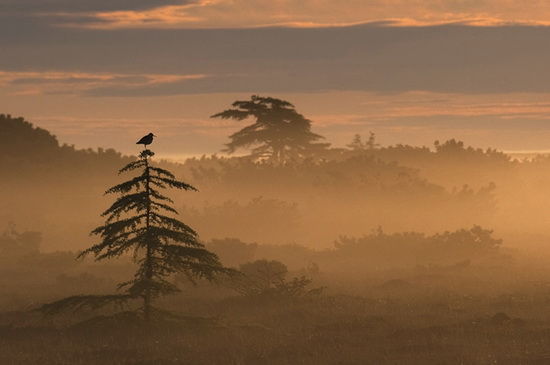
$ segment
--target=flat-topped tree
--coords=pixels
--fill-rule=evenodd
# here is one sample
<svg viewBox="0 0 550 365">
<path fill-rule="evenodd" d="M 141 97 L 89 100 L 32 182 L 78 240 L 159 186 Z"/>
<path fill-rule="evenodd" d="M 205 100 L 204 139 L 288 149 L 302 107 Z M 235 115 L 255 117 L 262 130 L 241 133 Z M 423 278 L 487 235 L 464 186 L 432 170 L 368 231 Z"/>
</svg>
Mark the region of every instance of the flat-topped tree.
<svg viewBox="0 0 550 365">
<path fill-rule="evenodd" d="M 255 119 L 254 123 L 229 136 L 230 140 L 224 151 L 232 153 L 241 148 L 252 148 L 251 155 L 255 160 L 267 160 L 276 164 L 281 164 L 289 161 L 302 159 L 312 156 L 316 153 L 325 149 L 330 145 L 326 143 L 319 143 L 324 137 L 311 132 L 311 121 L 307 119 L 296 111 L 294 105 L 286 101 L 270 97 L 264 97 L 253 95 L 250 100 L 242 101 L 237 101 L 232 104 L 233 108 L 224 111 L 211 116 L 213 118 L 232 119 L 240 121 L 250 118 Z"/>
<path fill-rule="evenodd" d="M 92 254 L 96 260 L 103 260 L 131 253 L 138 265 L 134 278 L 119 285 L 119 289 L 125 289 L 124 294 L 104 296 L 75 296 L 45 305 L 41 308 L 44 313 L 54 313 L 68 308 L 77 309 L 83 307 L 97 308 L 112 302 L 122 302 L 132 299 L 142 299 L 143 303 L 142 309 L 145 320 L 150 320 L 153 309 L 153 301 L 160 296 L 177 292 L 178 288 L 169 279 L 172 274 L 182 272 L 191 278 L 205 278 L 212 281 L 216 274 L 228 272 L 221 264 L 216 255 L 205 249 L 203 244 L 199 242 L 197 233 L 187 225 L 171 216 L 178 213 L 170 204 L 174 202 L 168 197 L 162 194 L 161 190 L 168 188 L 196 191 L 194 187 L 184 182 L 177 180 L 171 172 L 151 165 L 149 160 L 155 153 L 146 149 L 139 154 L 139 159 L 130 163 L 121 169 L 119 173 L 139 171 L 138 175 L 107 190 L 105 194 L 118 194 L 116 201 L 101 215 L 106 217 L 105 224 L 93 230 L 92 234 L 100 237 L 101 241 L 80 253 L 79 258 Z"/>
</svg>

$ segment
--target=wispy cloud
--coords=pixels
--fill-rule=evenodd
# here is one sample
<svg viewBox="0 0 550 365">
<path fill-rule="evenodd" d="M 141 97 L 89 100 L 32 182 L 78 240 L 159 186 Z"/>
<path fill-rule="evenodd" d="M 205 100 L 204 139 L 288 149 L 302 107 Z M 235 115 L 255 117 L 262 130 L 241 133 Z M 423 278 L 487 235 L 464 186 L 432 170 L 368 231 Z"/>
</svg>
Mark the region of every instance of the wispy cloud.
<svg viewBox="0 0 550 365">
<path fill-rule="evenodd" d="M 523 2 L 508 0 L 376 0 L 369 1 L 359 0 L 349 0 L 342 2 L 323 0 L 304 0 L 300 1 L 286 0 L 197 0 L 177 3 L 175 1 L 155 7 L 110 10 L 52 13 L 45 14 L 65 17 L 60 23 L 67 26 L 107 29 L 134 28 L 247 28 L 276 26 L 291 27 L 330 27 L 369 23 L 384 24 L 388 26 L 420 26 L 455 23 L 483 26 L 491 26 L 507 24 L 550 24 L 550 4 L 541 1 Z M 87 22 L 80 22 L 78 18 L 87 17 Z"/>
<path fill-rule="evenodd" d="M 181 5 L 194 2 L 195 0 L 94 0 L 2 0 L 1 5 L 1 9 L 3 13 L 18 14 L 26 13 L 27 14 L 40 14 L 62 12 L 69 14 L 74 13 L 117 11 L 125 10 L 142 11 L 149 9 L 171 5 Z"/>
<path fill-rule="evenodd" d="M 550 60 L 550 49 L 544 46 L 550 36 L 550 27 L 518 26 L 483 27 L 459 25 L 420 27 L 388 27 L 376 25 L 309 29 L 279 28 L 213 30 L 112 30 L 108 31 L 60 29 L 21 38 L 5 30 L 0 21 L 0 38 L 9 56 L 0 58 L 0 70 L 42 70 L 43 75 L 22 74 L 4 86 L 11 91 L 25 93 L 43 91 L 49 93 L 65 93 L 99 97 L 137 97 L 216 93 L 275 93 L 349 91 L 367 91 L 383 93 L 400 93 L 414 91 L 473 94 L 532 93 L 550 93 L 550 75 L 547 71 Z M 64 70 L 80 70 L 75 76 Z M 48 75 L 52 69 L 62 74 Z"/>
<path fill-rule="evenodd" d="M 57 72 L 53 71 L 39 72 L 0 71 L 0 86 L 6 89 L 9 93 L 17 95 L 44 94 L 66 94 L 83 95 L 97 88 L 104 87 L 117 88 L 146 87 L 152 87 L 159 85 L 178 83 L 204 78 L 207 75 L 146 74 L 91 73 L 77 72 Z"/>
</svg>

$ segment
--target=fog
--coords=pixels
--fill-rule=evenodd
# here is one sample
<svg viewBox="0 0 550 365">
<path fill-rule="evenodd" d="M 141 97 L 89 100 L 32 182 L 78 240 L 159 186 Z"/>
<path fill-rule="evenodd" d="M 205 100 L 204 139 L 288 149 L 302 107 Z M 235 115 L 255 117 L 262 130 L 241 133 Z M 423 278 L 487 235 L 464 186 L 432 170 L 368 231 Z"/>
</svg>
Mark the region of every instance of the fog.
<svg viewBox="0 0 550 365">
<path fill-rule="evenodd" d="M 550 230 L 550 157 L 541 153 L 522 160 L 495 149 L 481 149 L 459 140 L 434 141 L 431 146 L 385 145 L 372 134 L 355 137 L 345 149 L 326 146 L 331 136 L 311 137 L 311 151 L 279 156 L 241 153 L 236 156 L 207 155 L 177 163 L 146 156 L 148 164 L 171 172 L 178 179 L 198 189 L 167 189 L 176 218 L 197 232 L 200 246 L 216 255 L 225 271 L 210 277 L 176 269 L 165 280 L 181 291 L 155 297 L 155 310 L 166 314 L 153 321 L 142 319 L 138 295 L 122 305 L 75 305 L 67 312 L 47 305 L 68 298 L 99 297 L 121 292 L 116 285 L 134 276 L 141 248 L 97 261 L 93 255 L 76 260 L 76 256 L 102 239 L 89 233 L 107 220 L 102 214 L 116 199 L 105 191 L 130 177 L 118 170 L 145 157 L 126 156 L 112 149 L 82 150 L 21 118 L 1 114 L 0 179 L 0 325 L 1 363 L 398 363 L 544 363 L 547 359 L 550 288 L 549 250 Z M 154 151 L 161 137 L 145 148 Z"/>
</svg>

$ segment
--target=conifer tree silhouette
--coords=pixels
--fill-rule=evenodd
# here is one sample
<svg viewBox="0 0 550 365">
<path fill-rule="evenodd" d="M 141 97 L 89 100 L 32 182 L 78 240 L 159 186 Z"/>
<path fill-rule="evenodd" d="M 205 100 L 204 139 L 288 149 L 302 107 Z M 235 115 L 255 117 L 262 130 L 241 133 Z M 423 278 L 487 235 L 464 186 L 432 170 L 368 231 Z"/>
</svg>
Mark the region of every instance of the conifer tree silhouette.
<svg viewBox="0 0 550 365">
<path fill-rule="evenodd" d="M 178 213 L 170 204 L 174 201 L 161 193 L 161 189 L 172 188 L 190 191 L 197 191 L 195 187 L 176 179 L 172 173 L 162 168 L 151 166 L 150 159 L 154 154 L 151 150 L 145 149 L 140 153 L 139 158 L 122 168 L 119 173 L 139 171 L 138 175 L 107 190 L 105 194 L 116 194 L 120 195 L 112 205 L 101 214 L 106 218 L 105 223 L 93 230 L 91 234 L 99 236 L 101 241 L 80 253 L 79 258 L 92 254 L 97 261 L 116 257 L 132 252 L 138 267 L 133 279 L 119 284 L 118 288 L 126 290 L 124 294 L 103 296 L 85 295 L 70 297 L 41 307 L 42 313 L 53 314 L 69 308 L 76 309 L 87 307 L 95 309 L 113 302 L 122 303 L 131 299 L 141 299 L 143 303 L 141 309 L 145 320 L 149 322 L 154 310 L 153 301 L 160 296 L 178 292 L 178 287 L 168 280 L 172 274 L 183 272 L 190 278 L 202 278 L 213 280 L 216 274 L 229 273 L 229 269 L 224 268 L 215 254 L 205 249 L 203 244 L 199 242 L 197 233 L 187 225 L 171 216 Z"/>
</svg>

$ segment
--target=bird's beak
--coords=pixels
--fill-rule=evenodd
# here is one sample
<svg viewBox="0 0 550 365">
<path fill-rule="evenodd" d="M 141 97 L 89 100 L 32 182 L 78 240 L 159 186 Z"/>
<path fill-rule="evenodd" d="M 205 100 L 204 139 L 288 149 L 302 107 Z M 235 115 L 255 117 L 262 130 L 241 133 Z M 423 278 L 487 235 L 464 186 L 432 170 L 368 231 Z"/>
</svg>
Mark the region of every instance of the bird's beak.
<svg viewBox="0 0 550 365">
<path fill-rule="evenodd" d="M 153 134 L 154 137 L 158 137 L 157 136 Z"/>
</svg>

